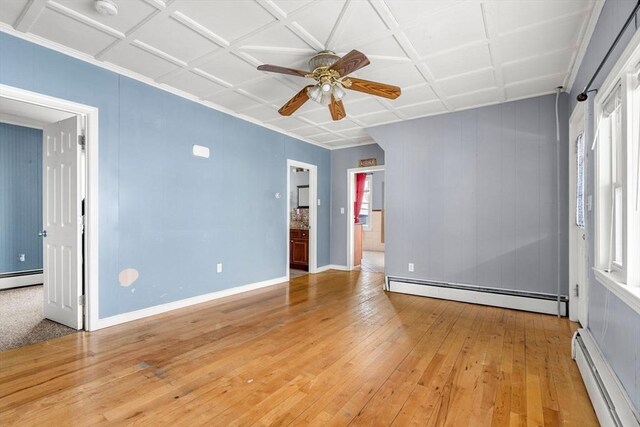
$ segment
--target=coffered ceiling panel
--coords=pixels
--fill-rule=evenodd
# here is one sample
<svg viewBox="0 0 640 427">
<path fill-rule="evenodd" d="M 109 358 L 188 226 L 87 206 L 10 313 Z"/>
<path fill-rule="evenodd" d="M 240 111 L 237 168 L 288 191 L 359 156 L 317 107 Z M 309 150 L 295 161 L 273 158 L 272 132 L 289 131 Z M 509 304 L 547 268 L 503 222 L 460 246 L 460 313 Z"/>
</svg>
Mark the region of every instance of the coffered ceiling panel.
<svg viewBox="0 0 640 427">
<path fill-rule="evenodd" d="M 239 38 L 257 30 L 277 19 L 255 1 L 219 0 L 212 1 L 192 0 L 181 0 L 171 3 L 175 10 L 182 13 L 218 36 L 231 43 Z"/>
<path fill-rule="evenodd" d="M 209 94 L 209 96 L 224 90 L 226 87 L 216 83 L 206 78 L 191 72 L 182 72 L 167 80 L 166 84 L 173 86 L 184 91 L 195 95 L 202 94 Z"/>
<path fill-rule="evenodd" d="M 71 11 L 75 12 L 82 16 L 95 21 L 119 31 L 125 33 L 131 30 L 142 21 L 158 11 L 157 9 L 142 0 L 129 0 L 118 2 L 119 11 L 118 15 L 112 17 L 101 15 L 96 13 L 92 2 L 73 0 L 58 0 L 57 3 L 61 6 L 67 8 Z M 9 0 L 6 4 L 13 1 Z"/>
<path fill-rule="evenodd" d="M 45 9 L 39 16 L 38 20 L 32 27 L 31 31 L 35 34 L 44 38 L 92 56 L 98 53 L 117 39 L 99 30 L 50 9 Z"/>
<path fill-rule="evenodd" d="M 437 82 L 438 85 L 447 96 L 454 96 L 474 91 L 479 88 L 496 86 L 495 74 L 493 68 L 490 68 L 479 71 L 451 77 Z M 533 72 L 536 72 L 534 67 Z"/>
<path fill-rule="evenodd" d="M 459 47 L 485 38 L 485 30 L 481 7 L 470 7 L 466 4 L 460 3 L 438 11 L 414 23 L 411 27 L 407 29 L 406 34 L 413 43 L 418 55 L 424 56 Z"/>
<path fill-rule="evenodd" d="M 219 55 L 199 66 L 200 69 L 220 79 L 233 85 L 237 85 L 263 77 L 263 73 L 256 73 L 256 68 L 242 59 L 231 53 L 224 53 L 223 55 Z"/>
<path fill-rule="evenodd" d="M 135 35 L 136 39 L 152 47 L 184 62 L 187 62 L 204 55 L 219 48 L 219 46 L 181 23 L 172 18 L 164 16 L 153 20 L 141 28 Z"/>
<path fill-rule="evenodd" d="M 29 0 L 14 0 L 16 1 L 4 2 L 0 8 L 0 21 L 4 22 L 10 25 L 13 25 L 21 14 Z"/>
<path fill-rule="evenodd" d="M 111 68 L 177 94 L 330 149 L 369 143 L 366 127 L 555 92 L 557 86 L 567 87 L 575 71 L 577 55 L 587 44 L 589 23 L 598 16 L 604 0 L 203 0 L 113 0 L 119 8 L 116 16 L 99 15 L 92 0 L 0 0 L 0 30 L 11 32 Z M 348 117 L 334 123 L 327 108 L 311 100 L 288 117 L 279 116 L 278 109 L 304 86 L 315 82 L 308 78 L 257 71 L 257 65 L 270 64 L 310 71 L 308 61 L 316 52 L 327 48 L 342 56 L 354 48 L 367 55 L 371 63 L 351 76 L 396 85 L 402 88 L 402 95 L 395 101 L 349 90 L 343 100 Z"/>
<path fill-rule="evenodd" d="M 178 66 L 162 58 L 137 47 L 132 44 L 120 43 L 108 52 L 103 58 L 105 62 L 114 64 L 142 75 L 151 79 L 155 79 L 162 75 L 178 69 Z"/>
</svg>

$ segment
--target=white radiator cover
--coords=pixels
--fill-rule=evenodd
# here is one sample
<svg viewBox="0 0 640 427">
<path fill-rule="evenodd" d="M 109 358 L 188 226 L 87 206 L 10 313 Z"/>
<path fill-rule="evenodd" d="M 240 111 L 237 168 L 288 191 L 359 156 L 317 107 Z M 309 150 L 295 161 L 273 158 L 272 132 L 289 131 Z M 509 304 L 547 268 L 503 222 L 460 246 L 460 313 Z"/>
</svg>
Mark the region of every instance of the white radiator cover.
<svg viewBox="0 0 640 427">
<path fill-rule="evenodd" d="M 434 282 L 392 277 L 387 277 L 385 287 L 388 291 L 464 302 L 547 314 L 558 315 L 558 304 L 555 295 L 520 291 L 516 291 L 471 285 Z M 566 296 L 561 296 L 560 311 L 560 316 L 567 316 L 568 308 L 568 301 Z"/>
<path fill-rule="evenodd" d="M 602 354 L 596 342 L 590 332 L 586 329 L 579 329 L 574 335 L 572 342 L 572 357 L 575 359 L 599 421 L 602 426 L 612 426 L 635 427 L 640 426 L 640 415 L 636 413 L 626 392 L 608 363 Z"/>
</svg>

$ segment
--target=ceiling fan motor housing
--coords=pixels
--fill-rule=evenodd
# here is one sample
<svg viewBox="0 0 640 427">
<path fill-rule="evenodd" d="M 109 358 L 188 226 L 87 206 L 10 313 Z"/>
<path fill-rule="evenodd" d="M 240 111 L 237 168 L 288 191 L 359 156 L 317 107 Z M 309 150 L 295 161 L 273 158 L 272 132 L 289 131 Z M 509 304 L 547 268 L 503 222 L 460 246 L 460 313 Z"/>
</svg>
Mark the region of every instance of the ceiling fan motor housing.
<svg viewBox="0 0 640 427">
<path fill-rule="evenodd" d="M 319 68 L 327 68 L 334 64 L 340 57 L 331 51 L 326 50 L 318 53 L 311 58 L 308 63 L 310 69 L 314 71 Z"/>
</svg>

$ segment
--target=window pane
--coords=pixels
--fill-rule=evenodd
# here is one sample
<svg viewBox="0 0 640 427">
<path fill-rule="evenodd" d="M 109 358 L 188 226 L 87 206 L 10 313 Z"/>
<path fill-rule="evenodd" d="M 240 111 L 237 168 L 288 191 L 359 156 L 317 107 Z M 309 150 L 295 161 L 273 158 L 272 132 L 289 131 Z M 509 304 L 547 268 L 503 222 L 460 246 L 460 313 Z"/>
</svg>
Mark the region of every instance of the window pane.
<svg viewBox="0 0 640 427">
<path fill-rule="evenodd" d="M 618 265 L 622 265 L 623 255 L 622 257 L 623 249 L 623 244 L 622 215 L 623 211 L 622 206 L 622 187 L 616 187 L 614 191 L 614 205 L 613 246 L 614 253 L 612 261 Z"/>
<path fill-rule="evenodd" d="M 584 138 L 584 133 L 581 133 L 576 140 L 576 157 L 577 161 L 576 170 L 576 186 L 577 184 L 576 193 L 576 225 L 583 230 L 585 227 L 584 204 L 584 178 L 585 174 L 584 165 L 584 157 L 585 159 L 584 150 L 585 145 Z"/>
</svg>

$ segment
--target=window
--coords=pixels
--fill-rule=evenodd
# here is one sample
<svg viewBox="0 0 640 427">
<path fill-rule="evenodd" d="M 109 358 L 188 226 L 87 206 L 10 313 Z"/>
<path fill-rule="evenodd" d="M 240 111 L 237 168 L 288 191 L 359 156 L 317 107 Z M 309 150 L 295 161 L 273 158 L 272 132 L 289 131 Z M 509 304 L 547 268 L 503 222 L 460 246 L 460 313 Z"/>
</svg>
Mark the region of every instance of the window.
<svg viewBox="0 0 640 427">
<path fill-rule="evenodd" d="M 576 178 L 576 225 L 583 230 L 585 227 L 584 192 L 585 186 L 584 187 L 585 171 L 585 148 L 584 133 L 580 133 L 576 141 Z"/>
<path fill-rule="evenodd" d="M 371 230 L 371 214 L 371 205 L 372 183 L 372 174 L 367 174 L 365 181 L 363 199 L 361 207 L 359 214 L 359 221 L 363 226 L 363 230 L 367 231 Z"/>
<path fill-rule="evenodd" d="M 603 96 L 596 99 L 596 116 L 598 123 L 594 145 L 596 150 L 596 223 L 596 275 L 600 281 L 610 286 L 626 287 L 629 298 L 640 298 L 640 203 L 639 199 L 640 159 L 640 45 L 621 71 L 606 80 L 614 82 L 603 86 Z"/>
</svg>

